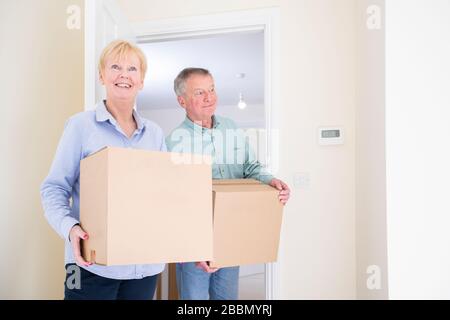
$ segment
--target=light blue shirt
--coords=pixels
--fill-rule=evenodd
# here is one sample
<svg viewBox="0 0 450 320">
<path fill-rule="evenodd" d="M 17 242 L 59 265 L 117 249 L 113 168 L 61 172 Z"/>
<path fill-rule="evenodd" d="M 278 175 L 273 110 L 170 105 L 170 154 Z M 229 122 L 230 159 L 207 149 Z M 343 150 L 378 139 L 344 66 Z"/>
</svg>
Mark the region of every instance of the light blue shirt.
<svg viewBox="0 0 450 320">
<path fill-rule="evenodd" d="M 166 151 L 164 135 L 160 127 L 151 121 L 140 117 L 134 109 L 133 115 L 138 127 L 130 139 L 126 136 L 116 121 L 106 108 L 104 102 L 97 104 L 96 109 L 92 111 L 81 112 L 71 117 L 66 123 L 64 131 L 59 143 L 49 174 L 41 185 L 41 196 L 46 219 L 52 227 L 65 241 L 65 263 L 75 263 L 71 245 L 68 239 L 71 228 L 79 222 L 79 204 L 80 186 L 79 182 L 80 166 L 80 161 L 91 154 L 107 146 L 111 146 L 138 149 Z M 138 279 L 157 274 L 163 271 L 165 264 L 128 265 L 120 266 L 101 266 L 95 264 L 84 268 L 94 274 L 113 279 Z"/>
<path fill-rule="evenodd" d="M 167 147 L 169 151 L 181 153 L 190 153 L 208 155 L 212 157 L 212 175 L 213 179 L 256 179 L 268 185 L 273 178 L 272 175 L 265 171 L 256 157 L 242 129 L 237 128 L 236 124 L 229 118 L 218 116 L 212 116 L 213 124 L 211 129 L 203 127 L 191 121 L 188 117 L 176 128 L 167 136 L 166 141 Z"/>
</svg>

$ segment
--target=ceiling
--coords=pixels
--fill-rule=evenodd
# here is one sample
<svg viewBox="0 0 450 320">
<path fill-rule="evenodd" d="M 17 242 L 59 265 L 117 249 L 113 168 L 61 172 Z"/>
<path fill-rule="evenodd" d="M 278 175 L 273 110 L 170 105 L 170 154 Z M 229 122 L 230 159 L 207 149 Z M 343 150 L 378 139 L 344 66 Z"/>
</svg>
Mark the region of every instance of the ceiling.
<svg viewBox="0 0 450 320">
<path fill-rule="evenodd" d="M 235 33 L 224 35 L 216 35 L 212 37 L 147 43 L 139 45 L 146 55 L 148 62 L 148 68 L 144 88 L 139 95 L 137 103 L 140 109 L 158 109 L 179 108 L 173 88 L 173 81 L 179 72 L 186 67 L 200 67 L 208 69 L 213 74 L 219 99 L 219 105 L 236 105 L 239 99 L 239 92 L 242 92 L 244 100 L 250 105 L 264 105 L 264 35 L 261 31 L 248 33 Z M 238 78 L 237 74 L 245 74 L 245 78 Z"/>
</svg>

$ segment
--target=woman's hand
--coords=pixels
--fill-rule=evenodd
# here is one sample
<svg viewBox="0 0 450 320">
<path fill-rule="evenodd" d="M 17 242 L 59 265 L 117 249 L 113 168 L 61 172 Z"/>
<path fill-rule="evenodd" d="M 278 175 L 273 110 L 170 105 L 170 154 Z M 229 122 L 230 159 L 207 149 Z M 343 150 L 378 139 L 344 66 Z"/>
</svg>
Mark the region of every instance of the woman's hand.
<svg viewBox="0 0 450 320">
<path fill-rule="evenodd" d="M 71 230 L 69 236 L 69 241 L 71 242 L 73 254 L 76 261 L 77 265 L 86 267 L 92 265 L 92 263 L 84 260 L 81 254 L 80 243 L 81 240 L 87 240 L 89 237 L 87 233 L 78 225 L 74 225 Z"/>
</svg>

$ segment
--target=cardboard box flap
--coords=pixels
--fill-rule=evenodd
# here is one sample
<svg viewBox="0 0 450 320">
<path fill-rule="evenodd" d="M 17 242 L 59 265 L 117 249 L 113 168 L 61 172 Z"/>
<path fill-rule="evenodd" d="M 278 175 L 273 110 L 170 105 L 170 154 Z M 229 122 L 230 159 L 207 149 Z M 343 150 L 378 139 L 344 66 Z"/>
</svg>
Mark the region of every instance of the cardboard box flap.
<svg viewBox="0 0 450 320">
<path fill-rule="evenodd" d="M 89 154 L 86 158 L 91 157 L 98 154 L 103 151 L 106 150 L 108 150 L 112 148 L 109 146 L 105 146 L 101 148 L 96 151 L 93 152 Z"/>
<path fill-rule="evenodd" d="M 277 192 L 276 189 L 268 185 L 264 184 L 259 181 L 252 179 L 225 179 L 223 180 L 213 180 L 213 192 L 223 192 L 227 193 L 244 192 L 262 192 L 266 191 L 273 192 Z"/>
<path fill-rule="evenodd" d="M 246 185 L 250 184 L 254 184 L 258 185 L 263 184 L 259 181 L 254 179 L 213 179 L 213 186 L 216 185 L 240 185 L 244 184 Z"/>
<path fill-rule="evenodd" d="M 268 185 L 261 184 L 259 185 L 253 184 L 250 184 L 246 185 L 213 185 L 213 193 L 238 193 L 259 192 L 271 192 L 278 193 L 278 190 Z"/>
</svg>

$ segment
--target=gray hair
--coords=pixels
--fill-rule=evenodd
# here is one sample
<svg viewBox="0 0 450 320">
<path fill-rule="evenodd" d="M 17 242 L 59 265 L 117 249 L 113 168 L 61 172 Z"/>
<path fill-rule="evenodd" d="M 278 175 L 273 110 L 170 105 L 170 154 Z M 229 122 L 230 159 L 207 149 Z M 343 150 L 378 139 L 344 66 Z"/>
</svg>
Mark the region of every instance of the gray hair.
<svg viewBox="0 0 450 320">
<path fill-rule="evenodd" d="M 202 68 L 185 68 L 178 74 L 174 81 L 174 90 L 177 96 L 181 96 L 185 94 L 186 86 L 186 82 L 189 77 L 194 74 L 199 75 L 208 76 L 212 77 L 212 75 L 209 71 L 209 70 Z"/>
</svg>

